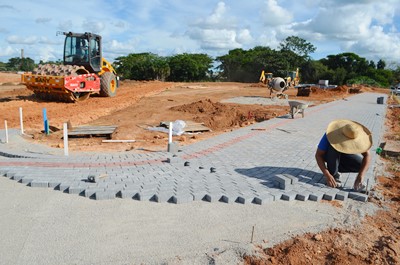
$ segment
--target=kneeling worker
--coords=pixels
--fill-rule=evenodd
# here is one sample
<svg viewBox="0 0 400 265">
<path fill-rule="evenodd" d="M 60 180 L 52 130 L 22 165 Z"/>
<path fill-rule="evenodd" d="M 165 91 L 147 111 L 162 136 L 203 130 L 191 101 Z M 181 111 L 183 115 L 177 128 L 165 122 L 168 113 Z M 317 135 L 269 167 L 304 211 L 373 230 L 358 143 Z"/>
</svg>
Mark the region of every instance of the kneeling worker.
<svg viewBox="0 0 400 265">
<path fill-rule="evenodd" d="M 319 143 L 315 156 L 318 165 L 323 174 L 326 178 L 327 184 L 332 187 L 341 187 L 340 178 L 340 173 L 351 172 L 358 173 L 353 188 L 358 191 L 364 188 L 362 183 L 363 177 L 369 166 L 371 158 L 369 150 L 372 145 L 372 139 L 371 132 L 363 125 L 354 121 L 348 120 L 334 120 L 329 124 L 326 132 L 323 136 Z"/>
</svg>

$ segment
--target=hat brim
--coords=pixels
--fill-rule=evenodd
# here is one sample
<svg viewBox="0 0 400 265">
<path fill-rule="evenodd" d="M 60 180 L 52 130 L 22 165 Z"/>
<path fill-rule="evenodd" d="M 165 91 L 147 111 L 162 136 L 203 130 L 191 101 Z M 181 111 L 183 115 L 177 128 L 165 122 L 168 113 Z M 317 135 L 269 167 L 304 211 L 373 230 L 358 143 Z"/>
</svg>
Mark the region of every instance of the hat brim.
<svg viewBox="0 0 400 265">
<path fill-rule="evenodd" d="M 359 123 L 354 121 L 348 120 L 336 120 L 331 122 L 328 126 L 326 133 L 329 142 L 334 149 L 342 153 L 351 154 L 363 153 L 367 151 L 371 148 L 372 144 L 372 136 L 370 131 L 366 127 Z M 357 127 L 358 131 L 358 134 L 356 138 L 352 139 L 347 138 L 343 133 L 343 127 L 348 124 L 351 124 Z"/>
</svg>

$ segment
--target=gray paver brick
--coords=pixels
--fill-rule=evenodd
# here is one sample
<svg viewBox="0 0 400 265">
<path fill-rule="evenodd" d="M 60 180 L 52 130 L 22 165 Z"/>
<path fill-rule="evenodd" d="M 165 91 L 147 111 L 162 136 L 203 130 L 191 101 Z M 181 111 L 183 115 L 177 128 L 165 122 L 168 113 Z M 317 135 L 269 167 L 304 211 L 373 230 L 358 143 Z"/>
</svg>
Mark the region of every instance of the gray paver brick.
<svg viewBox="0 0 400 265">
<path fill-rule="evenodd" d="M 289 191 L 285 193 L 283 193 L 281 198 L 282 200 L 291 201 L 295 200 L 295 199 L 297 195 L 298 194 L 294 191 Z"/>
<path fill-rule="evenodd" d="M 365 202 L 369 201 L 368 200 L 368 195 L 366 194 L 364 194 L 356 192 L 349 192 L 348 197 L 355 200 Z"/>
<path fill-rule="evenodd" d="M 284 175 L 280 174 L 274 176 L 274 182 L 275 180 L 278 184 L 277 186 L 281 189 L 286 190 L 291 184 L 292 180 Z"/>
<path fill-rule="evenodd" d="M 305 191 L 298 192 L 296 196 L 296 200 L 304 201 L 308 200 L 310 196 L 310 192 L 306 190 L 303 190 Z"/>
<path fill-rule="evenodd" d="M 116 198 L 116 196 L 115 192 L 107 191 L 107 190 L 105 191 L 99 191 L 95 192 L 94 197 L 95 200 L 105 200 L 112 199 Z"/>
<path fill-rule="evenodd" d="M 349 196 L 348 192 L 342 191 L 341 191 L 337 193 L 335 197 L 336 200 L 339 200 L 343 201 L 347 200 L 348 196 Z"/>
<path fill-rule="evenodd" d="M 30 182 L 30 186 L 33 187 L 39 187 L 48 188 L 49 186 L 48 181 L 38 180 L 33 180 Z"/>
<path fill-rule="evenodd" d="M 309 200 L 319 202 L 317 201 L 321 201 L 323 199 L 324 193 L 319 191 L 310 191 Z"/>
</svg>

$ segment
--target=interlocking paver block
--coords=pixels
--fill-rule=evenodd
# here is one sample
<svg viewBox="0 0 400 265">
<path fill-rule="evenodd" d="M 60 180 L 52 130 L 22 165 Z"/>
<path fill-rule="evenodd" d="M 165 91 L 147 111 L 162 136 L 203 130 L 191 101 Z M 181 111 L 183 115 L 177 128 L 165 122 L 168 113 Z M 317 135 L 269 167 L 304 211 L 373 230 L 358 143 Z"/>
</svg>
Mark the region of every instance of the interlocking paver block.
<svg viewBox="0 0 400 265">
<path fill-rule="evenodd" d="M 368 200 L 368 195 L 366 194 L 355 192 L 349 192 L 348 197 L 355 200 L 365 202 L 369 201 Z"/>
<path fill-rule="evenodd" d="M 347 200 L 347 199 L 349 195 L 349 193 L 344 191 L 341 191 L 337 193 L 335 197 L 336 200 L 340 200 L 343 201 Z"/>
<path fill-rule="evenodd" d="M 101 192 L 106 190 L 103 188 L 91 188 L 93 187 L 85 189 L 84 194 L 85 197 L 90 198 L 94 198 L 96 192 Z"/>
<path fill-rule="evenodd" d="M 114 192 L 109 191 L 105 190 L 107 191 L 99 191 L 94 194 L 94 199 L 97 200 L 101 200 L 114 199 L 116 197 L 116 193 Z"/>
<path fill-rule="evenodd" d="M 291 184 L 292 180 L 289 178 L 281 174 L 274 176 L 274 182 L 275 180 L 278 184 L 278 187 L 281 189 L 286 190 Z"/>
<path fill-rule="evenodd" d="M 210 202 L 216 202 L 220 201 L 221 198 L 223 194 L 219 193 L 209 193 L 204 196 L 204 200 Z"/>
<path fill-rule="evenodd" d="M 68 189 L 68 193 L 71 194 L 80 194 L 84 192 L 85 188 L 81 186 L 74 184 L 75 185 L 71 185 Z"/>
<path fill-rule="evenodd" d="M 283 174 L 283 175 L 291 180 L 291 184 L 295 184 L 298 183 L 298 178 L 290 174 Z"/>
<path fill-rule="evenodd" d="M 30 177 L 25 177 L 20 180 L 22 184 L 26 184 L 29 185 L 34 179 Z"/>
<path fill-rule="evenodd" d="M 194 191 L 190 194 L 192 194 L 193 198 L 194 201 L 198 201 L 205 200 L 205 195 L 206 197 L 207 193 L 206 191 L 201 191 L 201 190 L 199 191 Z"/>
<path fill-rule="evenodd" d="M 154 199 L 155 201 L 160 203 L 163 202 L 167 202 L 171 199 L 173 194 L 169 191 L 165 191 L 167 192 L 158 192 L 154 195 Z"/>
<path fill-rule="evenodd" d="M 325 193 L 324 192 L 323 199 L 326 200 L 331 201 L 335 199 L 337 192 L 332 190 L 330 191 L 329 191 Z"/>
<path fill-rule="evenodd" d="M 308 190 L 305 190 L 301 191 L 297 191 L 296 200 L 304 201 L 308 200 L 310 196 L 310 192 Z"/>
<path fill-rule="evenodd" d="M 263 205 L 267 203 L 275 201 L 275 196 L 271 194 L 265 193 L 261 194 L 259 194 L 254 197 L 253 203 L 261 205 Z"/>
<path fill-rule="evenodd" d="M 170 201 L 176 204 L 187 203 L 192 202 L 193 200 L 193 195 L 189 193 L 180 193 L 173 196 L 172 196 Z"/>
<path fill-rule="evenodd" d="M 309 200 L 319 202 L 317 201 L 321 201 L 324 195 L 324 193 L 320 191 L 310 191 Z"/>
<path fill-rule="evenodd" d="M 33 187 L 42 187 L 47 188 L 49 187 L 48 182 L 49 181 L 39 180 L 33 180 L 30 182 L 30 186 Z"/>
<path fill-rule="evenodd" d="M 131 199 L 135 198 L 137 196 L 138 192 L 137 190 L 121 190 L 119 194 L 120 197 L 124 199 L 126 198 Z"/>
<path fill-rule="evenodd" d="M 298 194 L 294 191 L 290 191 L 283 193 L 281 198 L 282 200 L 291 201 L 295 200 L 295 199 L 297 195 Z"/>
<path fill-rule="evenodd" d="M 136 197 L 139 201 L 147 201 L 154 200 L 155 198 L 155 193 L 153 192 L 139 192 Z"/>
<path fill-rule="evenodd" d="M 244 193 L 246 194 L 241 194 L 238 196 L 236 196 L 237 198 L 235 201 L 242 204 L 250 204 L 254 201 L 255 197 L 255 195 L 253 194 L 248 194 Z"/>
</svg>

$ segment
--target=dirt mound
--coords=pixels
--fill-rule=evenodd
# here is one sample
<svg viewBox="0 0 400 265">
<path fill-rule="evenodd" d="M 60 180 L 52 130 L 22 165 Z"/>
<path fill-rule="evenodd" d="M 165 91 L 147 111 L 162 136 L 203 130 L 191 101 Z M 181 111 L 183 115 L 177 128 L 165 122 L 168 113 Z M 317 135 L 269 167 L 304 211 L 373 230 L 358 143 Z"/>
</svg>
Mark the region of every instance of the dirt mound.
<svg viewBox="0 0 400 265">
<path fill-rule="evenodd" d="M 237 126 L 245 126 L 255 122 L 261 122 L 280 115 L 286 114 L 288 111 L 288 107 L 281 106 L 277 106 L 271 109 L 271 106 L 267 107 L 263 106 L 249 106 L 234 104 L 225 104 L 217 102 L 213 102 L 209 99 L 205 99 L 188 104 L 172 107 L 171 110 L 193 114 L 193 120 L 201 123 L 213 130 L 222 130 Z"/>
<path fill-rule="evenodd" d="M 339 86 L 335 88 L 331 88 L 327 89 L 318 87 L 316 86 L 312 86 L 311 89 L 312 93 L 315 94 L 323 94 L 328 95 L 334 93 L 347 93 L 348 89 L 348 87 L 346 86 Z"/>
</svg>

